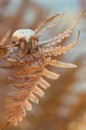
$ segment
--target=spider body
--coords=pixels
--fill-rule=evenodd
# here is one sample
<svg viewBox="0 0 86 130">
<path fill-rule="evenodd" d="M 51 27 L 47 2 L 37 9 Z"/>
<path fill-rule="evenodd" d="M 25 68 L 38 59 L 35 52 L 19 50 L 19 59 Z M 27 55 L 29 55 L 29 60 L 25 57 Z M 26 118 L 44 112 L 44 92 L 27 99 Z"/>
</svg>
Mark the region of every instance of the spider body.
<svg viewBox="0 0 86 130">
<path fill-rule="evenodd" d="M 43 78 L 44 76 L 50 79 L 54 79 L 54 80 L 59 78 L 59 74 L 52 72 L 46 68 L 46 65 L 55 66 L 53 67 L 72 68 L 76 68 L 76 65 L 69 63 L 61 62 L 55 59 L 56 57 L 57 56 L 65 53 L 70 50 L 77 44 L 79 37 L 80 31 L 78 31 L 78 35 L 75 41 L 68 45 L 64 46 L 58 45 L 58 43 L 60 43 L 65 39 L 69 37 L 74 29 L 79 19 L 80 19 L 81 13 L 80 13 L 73 25 L 68 29 L 62 33 L 61 33 L 53 38 L 45 41 L 40 41 L 38 38 L 43 32 L 50 28 L 51 28 L 57 24 L 52 20 L 54 19 L 58 16 L 60 18 L 64 15 L 62 14 L 57 14 L 49 18 L 42 23 L 35 31 L 28 29 L 23 29 L 15 31 L 12 36 L 12 44 L 7 46 L 0 46 L 0 52 L 2 52 L 0 56 L 0 60 L 5 61 L 9 63 L 9 60 L 12 64 L 13 65 L 5 66 L 0 66 L 0 67 L 5 68 L 11 69 L 13 67 L 13 69 L 17 68 L 18 64 L 14 66 L 13 66 L 15 61 L 15 64 L 18 60 L 19 64 L 20 62 L 19 66 L 22 66 L 21 62 L 24 63 L 23 69 L 20 71 L 15 72 L 12 76 L 12 78 L 18 82 L 11 85 L 17 89 L 17 91 L 12 93 L 7 101 L 7 106 L 6 104 L 7 112 L 8 123 L 4 126 L 6 126 L 10 124 L 18 125 L 18 121 L 22 121 L 23 117 L 25 117 L 26 113 L 25 109 L 26 110 L 30 111 L 32 108 L 31 102 L 38 103 L 39 101 L 38 97 L 36 95 L 43 97 L 44 93 L 43 89 L 46 89 L 50 87 L 51 85 Z M 47 24 L 48 24 L 46 27 L 44 26 Z"/>
<path fill-rule="evenodd" d="M 35 36 L 35 31 L 34 31 L 30 29 L 19 29 L 21 30 L 17 30 L 13 33 L 12 37 L 12 41 L 15 42 L 19 41 L 19 40 L 23 39 L 27 42 L 25 43 L 28 43 L 31 37 Z"/>
<path fill-rule="evenodd" d="M 21 30 L 17 30 L 13 33 L 12 38 L 12 44 L 13 44 L 10 48 L 9 46 L 6 54 L 5 56 L 4 54 L 4 58 L 8 61 L 22 61 L 22 62 L 26 60 L 25 56 L 26 57 L 29 57 L 26 59 L 31 59 L 29 58 L 31 54 L 32 56 L 34 52 L 35 54 L 35 58 L 36 56 L 36 52 L 38 53 L 37 49 L 38 51 L 38 46 L 36 46 L 36 44 L 38 40 L 35 35 L 35 31 L 34 31 L 30 29 L 19 29 Z"/>
</svg>

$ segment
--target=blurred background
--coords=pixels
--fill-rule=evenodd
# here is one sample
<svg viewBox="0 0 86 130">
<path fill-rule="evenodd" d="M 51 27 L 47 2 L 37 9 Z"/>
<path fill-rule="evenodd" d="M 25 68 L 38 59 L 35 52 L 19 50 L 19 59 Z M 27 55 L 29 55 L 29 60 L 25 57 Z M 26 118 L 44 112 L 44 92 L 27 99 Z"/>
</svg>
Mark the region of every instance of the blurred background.
<svg viewBox="0 0 86 130">
<path fill-rule="evenodd" d="M 46 36 L 44 33 L 43 39 L 51 37 L 57 32 L 58 33 L 66 29 L 71 26 L 74 21 L 79 13 L 83 10 L 84 10 L 84 12 L 76 28 L 71 37 L 65 42 L 62 44 L 64 45 L 67 43 L 71 43 L 71 41 L 73 41 L 76 36 L 77 30 L 80 30 L 81 33 L 79 41 L 75 48 L 73 49 L 65 55 L 61 56 L 56 58 L 62 61 L 74 63 L 78 65 L 78 69 L 59 69 L 55 70 L 55 68 L 51 68 L 56 72 L 61 73 L 61 75 L 59 79 L 55 81 L 50 81 L 50 82 L 52 86 L 51 88 L 45 91 L 45 95 L 43 99 L 40 99 L 40 104 L 38 105 L 33 104 L 33 108 L 31 112 L 27 112 L 27 116 L 24 119 L 17 127 L 12 126 L 9 128 L 5 128 L 8 130 L 15 130 L 68 130 L 85 130 L 86 128 L 86 44 L 85 40 L 86 36 L 86 0 L 32 0 L 0 0 L 0 40 L 1 40 L 9 28 L 13 32 L 18 29 L 21 28 L 29 28 L 34 29 L 46 18 L 50 16 L 59 12 L 64 12 L 65 8 L 67 8 L 66 11 L 63 21 L 58 24 L 57 25 L 57 30 L 55 27 L 53 31 L 51 30 Z M 6 122 L 5 115 L 5 107 L 4 109 L 6 99 L 8 95 L 12 88 L 8 86 L 9 83 L 7 78 L 9 75 L 9 70 L 0 69 L 0 126 L 5 120 Z M 6 42 L 7 45 L 10 41 L 11 37 L 11 34 Z"/>
</svg>

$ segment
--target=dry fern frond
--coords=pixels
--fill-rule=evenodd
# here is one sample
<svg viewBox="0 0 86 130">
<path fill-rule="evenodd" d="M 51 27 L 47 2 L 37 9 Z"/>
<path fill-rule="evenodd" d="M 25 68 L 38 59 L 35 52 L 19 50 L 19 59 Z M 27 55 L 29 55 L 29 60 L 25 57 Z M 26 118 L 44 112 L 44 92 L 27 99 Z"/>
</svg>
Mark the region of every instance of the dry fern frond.
<svg viewBox="0 0 86 130">
<path fill-rule="evenodd" d="M 59 15 L 57 15 L 53 16 L 45 21 L 45 22 L 38 27 L 37 30 L 33 31 L 28 29 L 29 30 L 19 30 L 14 33 L 12 37 L 13 41 L 11 42 L 14 44 L 3 47 L 3 45 L 0 49 L 6 48 L 7 49 L 3 56 L 0 59 L 10 63 L 9 67 L 7 67 L 7 68 L 11 69 L 12 69 L 12 65 L 19 63 L 21 63 L 17 65 L 21 66 L 21 70 L 16 72 L 12 74 L 11 81 L 12 79 L 14 83 L 12 85 L 16 90 L 10 94 L 8 99 L 7 100 L 6 108 L 7 110 L 7 117 L 8 121 L 6 125 L 4 127 L 8 125 L 14 124 L 15 126 L 18 125 L 18 122 L 23 120 L 23 116 L 24 118 L 26 115 L 26 110 L 29 111 L 33 110 L 32 109 L 32 105 L 31 102 L 38 104 L 39 102 L 38 96 L 41 97 L 45 96 L 44 95 L 44 89 L 46 89 L 50 87 L 51 86 L 50 83 L 47 82 L 44 77 L 46 77 L 50 79 L 54 79 L 55 80 L 59 78 L 60 74 L 56 74 L 55 72 L 50 72 L 52 71 L 48 70 L 46 66 L 48 65 L 57 67 L 68 68 L 76 68 L 76 65 L 75 65 L 68 63 L 61 62 L 57 60 L 53 59 L 56 58 L 52 56 L 55 56 L 60 55 L 65 53 L 71 49 L 77 44 L 79 37 L 80 31 L 78 31 L 78 35 L 76 40 L 72 43 L 71 44 L 64 47 L 58 46 L 57 45 L 59 39 L 60 43 L 64 38 L 69 37 L 74 28 L 78 21 L 81 15 L 81 12 L 79 16 L 78 16 L 76 21 L 71 28 L 70 28 L 65 32 L 64 32 L 55 38 L 51 40 L 50 39 L 50 43 L 46 44 L 50 46 L 48 49 L 48 46 L 45 46 L 45 43 L 42 43 L 41 46 L 39 44 L 40 42 L 36 36 L 36 35 L 39 31 L 40 34 L 40 28 L 43 27 L 47 23 L 51 21 L 56 17 Z M 56 47 L 52 47 L 51 45 L 55 44 L 53 42 L 54 40 Z M 6 68 L 7 66 L 2 66 L 2 68 Z M 16 66 L 16 64 L 14 67 L 15 70 Z"/>
</svg>

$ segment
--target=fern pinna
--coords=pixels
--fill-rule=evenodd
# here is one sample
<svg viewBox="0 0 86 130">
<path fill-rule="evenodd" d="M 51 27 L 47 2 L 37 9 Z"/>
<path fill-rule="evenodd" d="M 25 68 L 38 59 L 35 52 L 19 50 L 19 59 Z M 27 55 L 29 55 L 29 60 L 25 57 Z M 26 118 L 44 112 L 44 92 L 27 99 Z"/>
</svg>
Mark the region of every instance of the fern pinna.
<svg viewBox="0 0 86 130">
<path fill-rule="evenodd" d="M 77 37 L 75 41 L 69 45 L 63 46 L 59 45 L 62 41 L 70 36 L 76 25 L 81 15 L 81 13 L 80 13 L 73 25 L 68 29 L 62 33 L 58 34 L 54 38 L 44 41 L 39 40 L 39 36 L 41 35 L 47 30 L 55 26 L 57 22 L 54 21 L 55 18 L 58 17 L 58 21 L 62 19 L 63 14 L 57 14 L 49 18 L 42 23 L 35 31 L 28 29 L 23 29 L 15 31 L 12 36 L 12 44 L 5 46 L 3 40 L 4 42 L 7 37 L 8 33 L 6 35 L 2 41 L 1 40 L 0 53 L 0 60 L 10 64 L 7 66 L 0 66 L 1 68 L 6 69 L 15 69 L 19 66 L 19 71 L 12 74 L 12 77 L 9 79 L 14 81 L 11 85 L 15 88 L 16 88 L 16 91 L 12 92 L 7 100 L 6 108 L 7 112 L 6 114 L 8 121 L 3 127 L 7 126 L 12 124 L 17 125 L 20 120 L 21 122 L 24 116 L 25 118 L 26 114 L 26 110 L 31 111 L 32 107 L 31 102 L 37 103 L 38 105 L 39 101 L 39 100 L 37 96 L 43 97 L 44 95 L 44 89 L 48 89 L 51 85 L 45 80 L 44 76 L 50 79 L 57 79 L 59 78 L 59 74 L 49 71 L 46 66 L 48 65 L 56 67 L 69 68 L 76 68 L 77 66 L 73 64 L 69 63 L 65 63 L 60 61 L 58 61 L 56 56 L 63 54 L 70 50 L 77 44 L 79 37 L 80 32 L 78 30 L 78 34 Z"/>
</svg>

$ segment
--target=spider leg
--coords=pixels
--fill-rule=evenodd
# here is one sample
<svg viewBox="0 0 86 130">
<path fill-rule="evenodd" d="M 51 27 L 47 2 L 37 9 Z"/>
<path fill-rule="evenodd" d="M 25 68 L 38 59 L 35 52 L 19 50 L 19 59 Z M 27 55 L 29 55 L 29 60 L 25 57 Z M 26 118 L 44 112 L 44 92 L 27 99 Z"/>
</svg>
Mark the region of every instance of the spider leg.
<svg viewBox="0 0 86 130">
<path fill-rule="evenodd" d="M 44 27 L 46 24 L 50 22 L 57 17 L 63 15 L 59 13 L 55 15 L 54 15 L 51 17 L 47 19 L 35 29 L 36 36 L 39 32 L 40 30 L 40 29 Z"/>
<path fill-rule="evenodd" d="M 64 47 L 61 47 L 61 54 L 63 54 L 72 49 L 77 43 L 79 39 L 80 33 L 80 31 L 78 31 L 78 34 L 76 40 L 72 43 L 71 44 Z"/>
<path fill-rule="evenodd" d="M 57 25 L 57 22 L 60 22 L 62 19 L 65 13 L 67 8 L 65 6 L 65 9 L 63 13 L 61 14 L 57 14 L 47 19 L 40 25 L 38 27 L 35 31 L 36 32 L 36 36 L 42 35 L 43 33 L 44 32 L 49 29 Z M 58 21 L 55 22 L 53 21 L 52 20 L 53 20 L 58 16 L 59 17 Z M 51 20 L 52 22 L 53 23 L 51 23 L 45 27 L 44 27 L 47 23 L 51 22 Z M 43 27 L 45 28 L 42 28 Z M 40 31 L 40 29 L 41 29 L 41 30 Z"/>
<path fill-rule="evenodd" d="M 61 17 L 65 14 L 64 13 L 60 15 L 58 20 L 54 22 L 54 21 L 39 31 L 36 35 L 37 37 L 41 35 L 47 30 L 51 28 L 52 28 L 58 24 L 56 23 L 61 21 L 63 17 Z"/>
<path fill-rule="evenodd" d="M 53 45 L 57 45 L 55 44 L 62 42 L 63 39 L 64 41 L 64 39 L 69 37 L 77 24 L 82 14 L 82 12 L 81 12 L 72 26 L 68 29 L 62 33 L 59 34 L 52 39 L 50 39 L 46 41 L 39 41 L 39 43 L 37 44 L 41 45 L 45 46 L 44 45 L 49 47 Z"/>
<path fill-rule="evenodd" d="M 53 56 L 51 55 L 55 56 L 60 55 L 65 53 L 74 47 L 77 43 L 79 39 L 80 31 L 78 31 L 78 35 L 76 40 L 71 44 L 64 47 L 59 46 L 55 48 L 44 48 L 46 49 L 43 48 L 41 49 L 42 53 L 46 56 Z"/>
</svg>

